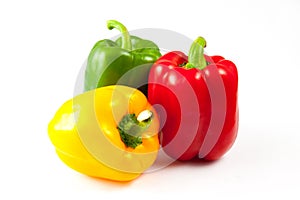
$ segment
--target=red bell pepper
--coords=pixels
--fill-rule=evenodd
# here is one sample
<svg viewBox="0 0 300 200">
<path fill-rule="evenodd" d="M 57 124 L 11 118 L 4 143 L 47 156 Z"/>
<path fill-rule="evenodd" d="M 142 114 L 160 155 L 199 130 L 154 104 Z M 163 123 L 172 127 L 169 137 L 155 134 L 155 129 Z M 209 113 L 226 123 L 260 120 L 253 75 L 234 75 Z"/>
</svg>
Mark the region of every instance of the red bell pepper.
<svg viewBox="0 0 300 200">
<path fill-rule="evenodd" d="M 188 57 L 184 53 L 177 51 L 170 52 L 161 57 L 152 67 L 149 74 L 148 97 L 150 103 L 161 105 L 156 106 L 161 119 L 161 135 L 160 140 L 163 150 L 170 156 L 179 160 L 189 160 L 196 157 L 207 160 L 214 160 L 218 159 L 226 153 L 232 146 L 237 136 L 239 115 L 238 117 L 238 74 L 237 69 L 234 63 L 219 56 L 208 56 L 204 54 L 204 49 L 206 42 L 203 37 L 198 37 L 191 46 Z"/>
</svg>

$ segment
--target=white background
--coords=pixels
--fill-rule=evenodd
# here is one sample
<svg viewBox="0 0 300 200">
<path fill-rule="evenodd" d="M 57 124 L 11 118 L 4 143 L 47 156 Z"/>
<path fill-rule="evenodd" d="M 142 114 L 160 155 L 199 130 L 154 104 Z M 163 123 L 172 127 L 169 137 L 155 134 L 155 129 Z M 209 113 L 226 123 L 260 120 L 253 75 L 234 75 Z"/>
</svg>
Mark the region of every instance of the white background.
<svg viewBox="0 0 300 200">
<path fill-rule="evenodd" d="M 0 85 L 1 89 L 0 108 L 1 131 L 0 146 L 0 180 L 1 186 L 0 199 L 100 199 L 106 196 L 133 199 L 158 198 L 163 195 L 193 197 L 199 199 L 270 199 L 276 197 L 288 199 L 299 199 L 300 166 L 299 87 L 300 4 L 299 0 L 266 1 L 262 0 L 236 1 L 231 0 L 223 1 L 164 1 L 160 0 L 142 1 L 32 1 L 13 0 L 0 2 Z M 63 102 L 72 97 L 77 76 L 83 62 L 96 41 L 117 35 L 117 31 L 110 31 L 105 28 L 107 19 L 116 19 L 124 23 L 128 29 L 153 28 L 162 28 L 175 31 L 193 39 L 200 35 L 205 37 L 208 42 L 207 53 L 222 55 L 236 63 L 239 71 L 239 79 L 240 130 L 236 143 L 224 158 L 214 163 L 175 163 L 168 167 L 156 172 L 143 175 L 130 183 L 118 183 L 90 178 L 80 174 L 66 167 L 57 157 L 47 134 L 47 124 Z"/>
</svg>

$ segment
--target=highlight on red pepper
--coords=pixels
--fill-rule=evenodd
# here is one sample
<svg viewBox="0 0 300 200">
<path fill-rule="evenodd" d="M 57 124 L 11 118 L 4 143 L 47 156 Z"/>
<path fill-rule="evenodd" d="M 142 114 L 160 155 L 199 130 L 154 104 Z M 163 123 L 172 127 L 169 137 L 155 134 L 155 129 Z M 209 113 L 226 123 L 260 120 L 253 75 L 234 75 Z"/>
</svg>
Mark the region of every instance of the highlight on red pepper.
<svg viewBox="0 0 300 200">
<path fill-rule="evenodd" d="M 162 119 L 165 112 L 166 114 L 165 119 L 160 120 L 165 122 L 161 128 L 160 142 L 164 151 L 170 156 L 179 160 L 189 160 L 194 158 L 198 158 L 208 160 L 216 160 L 223 156 L 231 147 L 235 141 L 237 135 L 239 115 L 238 108 L 238 74 L 237 69 L 234 63 L 220 56 L 208 56 L 203 53 L 206 46 L 206 42 L 204 38 L 198 37 L 191 46 L 188 56 L 179 51 L 173 51 L 166 54 L 156 61 L 150 71 L 148 85 L 148 100 L 153 105 L 157 104 L 164 108 L 163 112 L 158 111 Z"/>
</svg>

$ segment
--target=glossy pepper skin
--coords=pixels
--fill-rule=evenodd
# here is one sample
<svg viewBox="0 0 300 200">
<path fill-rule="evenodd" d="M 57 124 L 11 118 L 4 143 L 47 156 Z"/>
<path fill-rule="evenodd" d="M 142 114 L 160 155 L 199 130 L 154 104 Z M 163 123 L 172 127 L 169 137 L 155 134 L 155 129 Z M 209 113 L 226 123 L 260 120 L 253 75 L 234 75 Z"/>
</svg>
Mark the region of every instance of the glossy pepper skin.
<svg viewBox="0 0 300 200">
<path fill-rule="evenodd" d="M 105 39 L 97 42 L 92 49 L 88 57 L 85 73 L 84 90 L 87 91 L 100 87 L 117 84 L 120 85 L 126 85 L 131 87 L 138 88 L 147 96 L 147 82 L 150 69 L 152 65 L 161 55 L 161 54 L 157 45 L 151 41 L 142 39 L 135 36 L 130 36 L 125 26 L 119 22 L 114 20 L 109 20 L 106 25 L 110 30 L 116 28 L 123 34 L 115 41 Z"/>
<path fill-rule="evenodd" d="M 183 52 L 176 51 L 170 52 L 161 57 L 153 66 L 150 72 L 149 79 L 148 97 L 149 101 L 152 105 L 157 104 L 161 105 L 163 109 L 158 110 L 162 127 L 160 142 L 165 152 L 170 156 L 179 160 L 189 160 L 196 157 L 207 160 L 214 160 L 218 159 L 226 153 L 231 147 L 236 139 L 238 128 L 238 74 L 237 69 L 234 63 L 219 56 L 210 56 L 204 55 L 204 49 L 206 42 L 201 36 L 195 40 L 190 49 L 188 57 Z"/>
<path fill-rule="evenodd" d="M 48 133 L 59 157 L 65 164 L 77 171 L 86 175 L 95 177 L 117 181 L 129 181 L 135 179 L 155 161 L 159 147 L 159 143 L 157 135 L 159 124 L 156 112 L 148 102 L 145 96 L 138 90 L 124 86 L 106 86 L 79 95 L 67 101 L 60 107 L 48 126 Z M 150 111 L 153 115 L 147 121 L 135 124 L 136 120 L 135 116 L 145 110 Z M 133 123 L 128 123 L 128 119 L 132 119 Z M 129 130 L 135 130 L 134 136 Z"/>
</svg>

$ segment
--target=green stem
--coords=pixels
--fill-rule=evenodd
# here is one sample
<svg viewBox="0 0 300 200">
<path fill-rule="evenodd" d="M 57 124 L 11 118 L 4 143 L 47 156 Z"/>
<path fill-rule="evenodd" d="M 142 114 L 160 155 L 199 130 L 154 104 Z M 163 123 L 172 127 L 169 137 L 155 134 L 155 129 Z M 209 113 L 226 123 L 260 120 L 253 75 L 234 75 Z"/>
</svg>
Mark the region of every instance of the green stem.
<svg viewBox="0 0 300 200">
<path fill-rule="evenodd" d="M 139 145 L 142 144 L 142 133 L 150 126 L 153 113 L 148 110 L 146 110 L 142 112 L 137 116 L 134 114 L 127 114 L 122 118 L 117 127 L 118 130 L 120 134 L 121 139 L 126 146 L 126 147 L 130 147 L 134 149 Z"/>
<path fill-rule="evenodd" d="M 189 51 L 188 58 L 188 62 L 186 66 L 186 68 L 197 68 L 201 70 L 205 68 L 207 65 L 204 55 L 204 49 L 206 46 L 206 40 L 202 37 L 198 37 L 193 43 Z"/>
<path fill-rule="evenodd" d="M 122 39 L 122 46 L 121 46 L 122 48 L 130 51 L 131 49 L 132 51 L 132 46 L 129 33 L 126 27 L 121 23 L 115 20 L 108 20 L 107 23 L 107 27 L 110 31 L 111 30 L 115 28 L 121 32 L 122 36 L 121 35 Z"/>
</svg>

